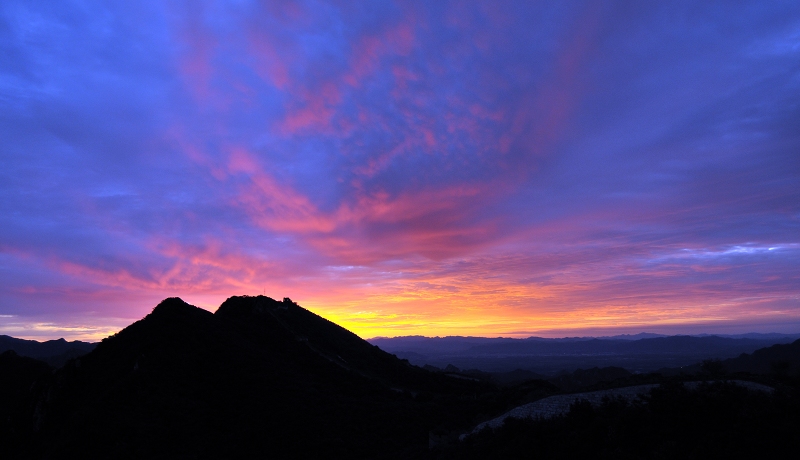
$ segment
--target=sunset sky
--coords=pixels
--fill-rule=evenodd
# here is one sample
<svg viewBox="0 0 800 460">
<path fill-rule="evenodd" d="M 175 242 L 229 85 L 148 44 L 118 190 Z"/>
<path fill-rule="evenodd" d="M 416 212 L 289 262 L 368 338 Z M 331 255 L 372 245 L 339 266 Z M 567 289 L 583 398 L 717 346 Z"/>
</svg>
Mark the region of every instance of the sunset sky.
<svg viewBox="0 0 800 460">
<path fill-rule="evenodd" d="M 175 296 L 212 311 L 229 295 L 284 296 L 364 337 L 412 335 L 565 336 L 647 332 L 680 333 L 800 332 L 800 1 L 575 2 L 569 1 L 470 2 L 160 1 L 107 2 L 4 0 L 0 5 L 0 333 L 25 338 L 99 340 L 149 313 L 162 298 Z"/>
</svg>

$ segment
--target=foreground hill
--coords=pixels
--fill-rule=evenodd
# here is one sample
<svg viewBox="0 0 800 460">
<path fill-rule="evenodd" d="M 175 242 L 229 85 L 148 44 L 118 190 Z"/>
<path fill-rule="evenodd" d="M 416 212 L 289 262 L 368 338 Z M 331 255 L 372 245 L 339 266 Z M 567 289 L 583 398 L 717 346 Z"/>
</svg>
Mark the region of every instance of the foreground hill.
<svg viewBox="0 0 800 460">
<path fill-rule="evenodd" d="M 338 456 L 351 458 L 415 456 L 427 449 L 429 431 L 438 426 L 467 426 L 479 418 L 481 395 L 491 389 L 483 384 L 433 374 L 408 364 L 364 341 L 348 331 L 286 300 L 281 302 L 260 296 L 230 298 L 213 314 L 172 297 L 160 303 L 148 316 L 101 342 L 91 353 L 72 361 L 44 381 L 29 396 L 32 410 L 27 419 L 15 420 L 16 425 L 27 423 L 27 437 L 19 436 L 18 455 L 36 458 L 217 458 Z"/>
<path fill-rule="evenodd" d="M 14 451 L 13 447 L 21 443 L 30 441 L 27 435 L 31 435 L 28 420 L 34 409 L 33 402 L 29 396 L 35 388 L 36 382 L 50 376 L 52 369 L 47 363 L 29 357 L 19 356 L 14 350 L 8 350 L 0 354 L 0 453 L 0 458 L 14 458 Z"/>
</svg>

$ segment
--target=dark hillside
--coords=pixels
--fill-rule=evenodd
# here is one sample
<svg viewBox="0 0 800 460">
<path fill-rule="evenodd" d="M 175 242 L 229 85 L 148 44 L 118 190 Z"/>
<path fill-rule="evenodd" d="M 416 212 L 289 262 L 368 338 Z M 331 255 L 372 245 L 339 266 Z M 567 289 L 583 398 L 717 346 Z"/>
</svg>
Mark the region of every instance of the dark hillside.
<svg viewBox="0 0 800 460">
<path fill-rule="evenodd" d="M 719 382 L 702 384 L 692 391 L 676 382 L 672 384 L 667 382 L 659 388 L 655 389 L 642 401 L 608 400 L 598 408 L 585 401 L 573 404 L 568 415 L 546 419 L 507 419 L 504 425 L 494 430 L 488 429 L 467 437 L 465 441 L 430 453 L 429 459 L 575 459 L 590 458 L 594 459 L 763 458 L 782 458 L 800 449 L 800 400 L 797 387 L 770 394 L 746 389 L 731 383 Z"/>
<path fill-rule="evenodd" d="M 280 302 L 267 297 L 232 297 L 225 301 L 216 312 L 215 316 L 237 322 L 240 327 L 248 327 L 271 332 L 276 339 L 275 345 L 287 343 L 298 344 L 341 368 L 358 374 L 369 379 L 374 379 L 386 385 L 398 386 L 402 389 L 431 390 L 446 389 L 451 385 L 451 379 L 440 378 L 398 359 L 394 356 L 367 342 L 348 330 L 301 307 L 288 299 Z"/>
<path fill-rule="evenodd" d="M 0 445 L 10 458 L 20 454 L 13 449 L 19 439 L 26 436 L 26 427 L 21 422 L 26 412 L 33 412 L 33 406 L 36 381 L 50 375 L 53 369 L 45 363 L 28 357 L 20 356 L 11 349 L 0 354 Z"/>
<path fill-rule="evenodd" d="M 586 458 L 778 458 L 800 447 L 800 339 L 790 344 L 777 344 L 728 360 L 709 360 L 679 369 L 665 369 L 661 373 L 632 375 L 619 368 L 591 369 L 562 374 L 549 380 L 563 392 L 590 391 L 602 388 L 618 388 L 644 384 L 660 385 L 639 399 L 606 399 L 599 406 L 585 400 L 573 404 L 567 414 L 535 419 L 507 418 L 503 425 L 466 436 L 464 441 L 432 450 L 428 458 L 450 459 L 530 458 L 535 451 L 535 458 L 555 459 Z"/>
<path fill-rule="evenodd" d="M 778 344 L 756 350 L 750 354 L 744 353 L 737 357 L 724 360 L 708 361 L 679 369 L 671 369 L 673 375 L 681 372 L 689 374 L 694 373 L 707 372 L 709 367 L 716 368 L 717 372 L 732 374 L 740 373 L 749 374 L 771 375 L 781 377 L 800 377 L 800 339 L 788 344 Z M 669 370 L 665 370 L 664 374 L 670 374 Z"/>
<path fill-rule="evenodd" d="M 148 316 L 100 343 L 92 353 L 71 362 L 51 377 L 39 398 L 38 408 L 27 422 L 37 441 L 28 446 L 33 458 L 247 458 L 255 454 L 280 458 L 326 456 L 364 457 L 413 456 L 427 449 L 429 430 L 440 426 L 462 428 L 478 419 L 490 388 L 482 384 L 450 378 L 415 368 L 380 350 L 342 328 L 307 311 L 286 299 L 283 303 L 263 296 L 230 298 L 213 314 L 174 298 L 163 301 Z"/>
<path fill-rule="evenodd" d="M 762 374 L 774 373 L 772 374 L 800 375 L 800 339 L 790 344 L 778 344 L 770 347 L 757 350 L 750 354 L 744 354 L 739 357 L 727 360 L 722 364 L 727 372 L 746 372 Z"/>
</svg>

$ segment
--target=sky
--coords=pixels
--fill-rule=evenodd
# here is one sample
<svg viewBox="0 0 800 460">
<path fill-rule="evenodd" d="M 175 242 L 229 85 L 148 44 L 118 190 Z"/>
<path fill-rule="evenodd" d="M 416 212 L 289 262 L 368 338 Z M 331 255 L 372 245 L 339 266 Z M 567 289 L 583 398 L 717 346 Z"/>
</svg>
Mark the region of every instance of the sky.
<svg viewBox="0 0 800 460">
<path fill-rule="evenodd" d="M 261 295 L 290 299 L 364 337 L 407 335 L 542 336 L 551 337 L 643 332 L 680 333 L 800 332 L 800 3 L 793 1 L 520 1 L 516 2 L 152 1 L 119 2 L 6 0 L 0 3 L 0 334 L 37 339 L 99 340 L 149 313 L 161 299 L 176 296 L 213 312 L 229 295 Z"/>
</svg>

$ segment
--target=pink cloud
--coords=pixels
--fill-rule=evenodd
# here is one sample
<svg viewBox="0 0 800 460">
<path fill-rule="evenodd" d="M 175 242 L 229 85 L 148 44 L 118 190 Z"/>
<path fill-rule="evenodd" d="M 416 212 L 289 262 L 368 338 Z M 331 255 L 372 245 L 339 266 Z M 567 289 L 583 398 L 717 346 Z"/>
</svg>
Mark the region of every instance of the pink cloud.
<svg viewBox="0 0 800 460">
<path fill-rule="evenodd" d="M 552 70 L 546 78 L 536 86 L 535 92 L 529 93 L 518 107 L 509 131 L 504 134 L 500 141 L 500 150 L 505 153 L 519 140 L 519 146 L 528 156 L 535 157 L 550 155 L 552 150 L 570 125 L 570 120 L 587 88 L 583 86 L 585 80 L 581 78 L 595 42 L 600 24 L 600 5 L 586 8 L 567 34 L 563 48 L 559 50 Z"/>
<path fill-rule="evenodd" d="M 249 45 L 251 49 L 251 55 L 255 61 L 254 67 L 259 76 L 264 80 L 269 82 L 277 88 L 283 90 L 289 87 L 290 82 L 289 71 L 286 62 L 286 58 L 283 54 L 279 54 L 274 45 L 275 38 L 269 35 L 261 28 L 255 27 L 249 31 Z"/>
<path fill-rule="evenodd" d="M 288 104 L 285 116 L 278 129 L 285 135 L 290 135 L 303 132 L 310 132 L 318 135 L 333 133 L 331 122 L 337 111 L 337 105 L 341 100 L 339 92 L 335 85 L 328 83 L 322 85 L 320 91 L 315 94 L 307 90 L 301 90 L 296 93 L 296 97 Z"/>
<path fill-rule="evenodd" d="M 203 9 L 201 4 L 194 8 L 189 8 L 184 17 L 186 22 L 179 29 L 182 33 L 182 39 L 187 49 L 185 53 L 181 53 L 182 58 L 179 65 L 182 73 L 186 78 L 195 94 L 202 99 L 208 99 L 213 71 L 211 61 L 214 53 L 218 46 L 214 36 L 206 31 L 202 23 Z"/>
<path fill-rule="evenodd" d="M 409 56 L 415 45 L 414 16 L 407 15 L 396 24 L 379 34 L 366 36 L 359 39 L 357 43 L 353 45 L 350 67 L 351 71 L 343 77 L 343 81 L 354 87 L 360 87 L 363 80 L 381 68 L 382 61 L 387 58 Z"/>
<path fill-rule="evenodd" d="M 259 172 L 260 168 L 256 160 L 242 147 L 232 147 L 229 154 L 228 169 L 232 174 L 239 173 L 255 174 Z"/>
</svg>

